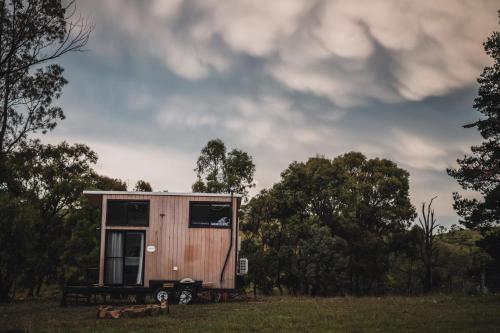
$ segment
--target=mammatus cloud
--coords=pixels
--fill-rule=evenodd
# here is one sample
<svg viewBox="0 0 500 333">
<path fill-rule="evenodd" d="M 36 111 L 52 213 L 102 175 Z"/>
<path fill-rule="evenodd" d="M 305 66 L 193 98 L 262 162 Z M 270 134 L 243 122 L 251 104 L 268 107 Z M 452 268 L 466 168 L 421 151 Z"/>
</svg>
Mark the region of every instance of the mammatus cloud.
<svg viewBox="0 0 500 333">
<path fill-rule="evenodd" d="M 376 1 L 296 1 L 292 0 L 272 1 L 168 1 L 156 0 L 147 4 L 128 1 L 117 3 L 109 0 L 91 4 L 99 7 L 100 14 L 113 24 L 113 28 L 125 33 L 136 49 L 162 61 L 173 72 L 183 78 L 197 80 L 228 73 L 238 64 L 238 58 L 245 56 L 256 58 L 262 62 L 264 72 L 291 89 L 325 96 L 337 105 L 345 107 L 363 104 L 372 99 L 392 103 L 408 100 L 418 101 L 430 96 L 442 95 L 454 89 L 470 85 L 486 61 L 486 56 L 477 50 L 484 38 L 496 27 L 495 16 L 498 5 L 495 1 L 404 1 L 398 0 Z M 378 62 L 381 56 L 385 62 Z"/>
<path fill-rule="evenodd" d="M 257 166 L 257 191 L 279 180 L 279 174 L 293 160 L 304 160 L 317 154 L 333 157 L 352 150 L 364 152 L 368 157 L 390 158 L 410 172 L 412 200 L 415 205 L 437 194 L 439 213 L 457 221 L 451 206 L 451 192 L 460 188 L 443 171 L 477 139 L 459 127 L 474 116 L 470 110 L 472 96 L 453 104 L 457 91 L 470 93 L 474 88 L 475 80 L 488 61 L 480 45 L 497 26 L 497 2 L 488 0 L 424 1 L 395 0 L 375 1 L 308 1 L 278 0 L 274 1 L 156 0 L 147 2 L 103 0 L 89 2 L 79 1 L 82 12 L 95 23 L 96 29 L 89 45 L 90 52 L 65 65 L 71 83 L 64 92 L 63 100 L 68 119 L 58 127 L 56 135 L 88 144 L 100 154 L 99 172 L 134 182 L 146 177 L 156 189 L 187 191 L 195 178 L 193 166 L 200 149 L 209 138 L 220 137 L 232 148 L 239 147 L 254 156 Z"/>
</svg>

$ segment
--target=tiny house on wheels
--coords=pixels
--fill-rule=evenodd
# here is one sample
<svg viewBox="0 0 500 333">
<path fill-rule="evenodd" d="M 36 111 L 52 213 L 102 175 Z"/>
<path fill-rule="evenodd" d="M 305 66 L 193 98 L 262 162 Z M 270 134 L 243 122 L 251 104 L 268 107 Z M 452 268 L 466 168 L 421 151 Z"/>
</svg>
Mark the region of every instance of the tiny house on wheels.
<svg viewBox="0 0 500 333">
<path fill-rule="evenodd" d="M 190 303 L 199 291 L 210 291 L 217 293 L 231 292 L 241 287 L 241 275 L 246 274 L 248 265 L 246 259 L 238 258 L 239 239 L 238 234 L 238 209 L 241 203 L 241 195 L 236 194 L 145 192 L 99 191 L 83 191 L 89 200 L 101 209 L 100 252 L 98 283 L 84 288 L 80 286 L 67 286 L 64 293 L 63 304 L 69 294 L 85 294 L 89 295 L 106 294 L 125 295 L 129 294 L 144 295 L 150 294 L 158 301 L 175 299 L 183 303 Z"/>
</svg>

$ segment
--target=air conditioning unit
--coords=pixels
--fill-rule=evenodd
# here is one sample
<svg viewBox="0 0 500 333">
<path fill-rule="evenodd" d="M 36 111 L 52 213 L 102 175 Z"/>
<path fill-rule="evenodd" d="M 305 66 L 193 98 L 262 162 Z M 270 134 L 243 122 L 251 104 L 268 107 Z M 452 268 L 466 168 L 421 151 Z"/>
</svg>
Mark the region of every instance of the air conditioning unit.
<svg viewBox="0 0 500 333">
<path fill-rule="evenodd" d="M 248 259 L 246 258 L 241 258 L 239 259 L 238 274 L 240 275 L 244 275 L 248 274 Z"/>
</svg>

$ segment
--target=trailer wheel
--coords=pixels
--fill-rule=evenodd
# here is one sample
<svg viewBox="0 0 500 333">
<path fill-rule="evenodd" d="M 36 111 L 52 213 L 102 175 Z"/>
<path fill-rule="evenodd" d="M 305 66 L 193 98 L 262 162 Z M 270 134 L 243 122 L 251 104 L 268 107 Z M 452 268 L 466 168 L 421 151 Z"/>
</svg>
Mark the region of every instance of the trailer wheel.
<svg viewBox="0 0 500 333">
<path fill-rule="evenodd" d="M 182 287 L 178 292 L 178 304 L 181 304 L 186 305 L 192 303 L 194 299 L 195 295 L 195 294 L 192 288 L 190 287 Z"/>
<path fill-rule="evenodd" d="M 158 288 L 154 293 L 154 298 L 155 302 L 160 303 L 166 301 L 168 301 L 170 296 L 166 289 L 160 288 Z"/>
</svg>

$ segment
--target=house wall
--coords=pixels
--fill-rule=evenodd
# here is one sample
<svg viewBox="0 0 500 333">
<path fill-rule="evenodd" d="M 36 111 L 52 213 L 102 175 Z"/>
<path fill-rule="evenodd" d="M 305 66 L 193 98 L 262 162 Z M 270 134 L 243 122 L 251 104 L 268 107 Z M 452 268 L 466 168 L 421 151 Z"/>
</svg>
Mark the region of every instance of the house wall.
<svg viewBox="0 0 500 333">
<path fill-rule="evenodd" d="M 191 196 L 134 195 L 114 195 L 105 194 L 102 199 L 101 238 L 99 279 L 99 285 L 104 285 L 105 236 L 106 230 L 145 230 L 146 234 L 145 248 L 149 245 L 155 245 L 156 251 L 152 253 L 145 251 L 144 278 L 144 286 L 149 286 L 149 280 L 180 280 L 187 277 L 206 282 L 210 282 L 213 288 L 235 288 L 235 271 L 237 246 L 236 239 L 238 233 L 236 229 L 237 207 L 237 197 Z M 108 199 L 143 200 L 150 200 L 150 212 L 149 227 L 128 227 L 106 226 L 106 208 Z M 232 202 L 233 211 L 233 229 L 223 228 L 189 228 L 189 201 L 205 201 Z M 220 275 L 230 244 L 230 237 L 233 237 L 233 244 L 223 277 L 224 282 L 220 283 Z M 174 266 L 178 267 L 177 271 L 172 270 Z"/>
</svg>

